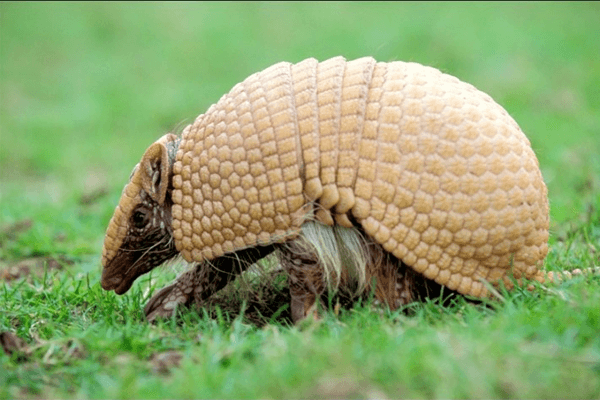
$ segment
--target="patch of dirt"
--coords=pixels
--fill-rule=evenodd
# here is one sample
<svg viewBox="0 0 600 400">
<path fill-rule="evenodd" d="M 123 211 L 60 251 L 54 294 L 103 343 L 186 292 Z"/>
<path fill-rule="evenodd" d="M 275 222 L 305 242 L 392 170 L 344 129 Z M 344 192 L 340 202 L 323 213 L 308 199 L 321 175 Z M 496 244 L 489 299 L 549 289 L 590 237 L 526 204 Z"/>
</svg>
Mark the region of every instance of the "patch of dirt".
<svg viewBox="0 0 600 400">
<path fill-rule="evenodd" d="M 348 373 L 340 375 L 324 374 L 317 382 L 311 393 L 310 397 L 316 399 L 333 399 L 354 398 L 385 399 L 389 398 L 382 391 L 368 383 L 363 381 L 361 374 L 356 372 L 353 374 Z"/>
<path fill-rule="evenodd" d="M 181 360 L 183 356 L 181 352 L 175 351 L 167 351 L 153 354 L 152 355 L 149 360 L 153 367 L 154 373 L 165 375 L 169 373 L 170 369 L 174 368 L 179 367 Z"/>
<path fill-rule="evenodd" d="M 36 276 L 39 277 L 43 276 L 45 270 L 62 270 L 64 265 L 72 265 L 74 262 L 63 256 L 58 256 L 57 258 L 51 257 L 34 257 L 21 260 L 11 264 L 6 265 L 0 264 L 0 280 L 10 281 L 26 277 Z"/>
<path fill-rule="evenodd" d="M 67 360 L 72 358 L 81 359 L 86 358 L 87 354 L 83 346 L 78 340 L 70 339 L 63 348 L 65 357 Z"/>
<path fill-rule="evenodd" d="M 26 360 L 27 358 L 28 349 L 25 342 L 15 334 L 11 332 L 2 332 L 0 335 L 0 343 L 4 353 L 10 357 L 13 356 L 15 357 L 16 361 L 21 362 Z"/>
<path fill-rule="evenodd" d="M 42 340 L 32 332 L 33 343 L 29 344 L 12 332 L 6 331 L 0 333 L 0 342 L 3 352 L 14 359 L 17 362 L 25 362 L 30 360 L 33 353 L 43 348 L 43 357 L 41 362 L 46 365 L 53 365 L 59 363 L 68 363 L 73 359 L 82 359 L 86 357 L 86 352 L 82 344 L 76 339 L 68 339 L 64 338 L 54 341 L 48 341 Z"/>
<path fill-rule="evenodd" d="M 2 247 L 5 241 L 14 240 L 18 237 L 18 235 L 30 229 L 33 225 L 33 221 L 30 219 L 24 219 L 16 222 L 12 224 L 5 225 L 0 228 L 0 247 Z"/>
</svg>

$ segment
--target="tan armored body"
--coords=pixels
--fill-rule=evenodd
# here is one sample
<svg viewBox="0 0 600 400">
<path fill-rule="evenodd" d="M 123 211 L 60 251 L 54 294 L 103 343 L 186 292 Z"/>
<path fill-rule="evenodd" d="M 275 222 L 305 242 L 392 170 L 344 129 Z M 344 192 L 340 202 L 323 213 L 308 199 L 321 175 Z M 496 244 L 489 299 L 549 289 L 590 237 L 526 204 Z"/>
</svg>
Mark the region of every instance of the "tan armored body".
<svg viewBox="0 0 600 400">
<path fill-rule="evenodd" d="M 180 139 L 168 134 L 149 149 L 133 175 L 108 229 L 103 254 L 103 266 L 122 265 L 124 261 L 113 262 L 131 230 L 134 209 L 148 197 L 156 204 L 155 221 L 171 224 L 164 230 L 175 242 L 168 255 L 180 253 L 185 260 L 201 264 L 241 250 L 262 247 L 297 240 L 305 223 L 349 228 L 366 234 L 368 239 L 424 277 L 463 294 L 482 297 L 489 293 L 484 282 L 511 284 L 509 277 L 545 280 L 540 268 L 546 255 L 549 223 L 547 190 L 528 139 L 505 110 L 486 95 L 470 85 L 430 67 L 404 62 L 379 63 L 368 57 L 348 62 L 339 57 L 319 63 L 311 58 L 297 64 L 279 63 L 245 79 L 184 129 Z M 105 272 L 102 285 L 110 289 L 119 285 L 117 273 Z"/>
</svg>

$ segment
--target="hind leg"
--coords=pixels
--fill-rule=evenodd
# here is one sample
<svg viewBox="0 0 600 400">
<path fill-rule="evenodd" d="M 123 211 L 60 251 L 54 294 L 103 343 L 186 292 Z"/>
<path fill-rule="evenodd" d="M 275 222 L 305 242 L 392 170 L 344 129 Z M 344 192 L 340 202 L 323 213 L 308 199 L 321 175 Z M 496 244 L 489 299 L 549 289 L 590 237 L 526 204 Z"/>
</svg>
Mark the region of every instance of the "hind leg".
<svg viewBox="0 0 600 400">
<path fill-rule="evenodd" d="M 445 288 L 434 281 L 426 278 L 401 261 L 391 254 L 386 252 L 383 248 L 379 247 L 377 251 L 382 252 L 381 254 L 372 253 L 371 261 L 368 265 L 373 268 L 372 272 L 377 279 L 377 286 L 375 289 L 375 299 L 385 302 L 389 305 L 390 309 L 394 310 L 411 303 L 428 299 L 432 299 L 439 298 L 443 293 L 445 297 L 442 303 L 447 300 L 452 298 L 457 292 Z"/>
<path fill-rule="evenodd" d="M 375 297 L 379 302 L 385 303 L 393 310 L 414 302 L 438 298 L 443 292 L 446 300 L 450 299 L 456 292 L 443 287 L 439 284 L 426 278 L 401 261 L 378 245 L 369 251 L 368 273 L 372 276 L 376 278 Z"/>
<path fill-rule="evenodd" d="M 386 304 L 393 310 L 417 300 L 416 285 L 417 278 L 415 273 L 401 261 L 383 249 L 379 244 L 371 242 L 366 248 L 366 260 L 367 258 L 366 270 L 367 282 L 366 293 L 373 292 L 377 304 Z"/>
</svg>

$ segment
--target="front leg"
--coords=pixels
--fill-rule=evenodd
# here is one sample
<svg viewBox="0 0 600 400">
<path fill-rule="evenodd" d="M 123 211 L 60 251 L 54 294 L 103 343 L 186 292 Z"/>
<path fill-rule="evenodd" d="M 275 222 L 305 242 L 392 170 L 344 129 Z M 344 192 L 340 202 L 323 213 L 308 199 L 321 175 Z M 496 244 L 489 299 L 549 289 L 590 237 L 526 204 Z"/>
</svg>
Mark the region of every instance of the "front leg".
<svg viewBox="0 0 600 400">
<path fill-rule="evenodd" d="M 325 291 L 324 272 L 323 266 L 317 256 L 314 252 L 306 251 L 306 246 L 301 246 L 299 241 L 291 241 L 280 247 L 279 253 L 280 262 L 283 268 L 287 272 L 288 278 L 288 283 L 291 300 L 290 308 L 293 322 L 297 323 L 304 319 L 311 314 L 317 317 L 317 302 Z"/>
<path fill-rule="evenodd" d="M 145 307 L 144 310 L 147 320 L 151 322 L 158 318 L 167 318 L 173 315 L 179 307 L 184 306 L 188 307 L 194 302 L 198 303 L 207 298 L 226 285 L 228 281 L 232 279 L 234 274 L 232 273 L 226 276 L 213 268 L 208 263 L 204 262 L 196 265 L 190 270 L 181 275 L 171 284 L 163 288 L 152 297 Z"/>
<path fill-rule="evenodd" d="M 151 298 L 144 309 L 147 320 L 151 322 L 158 318 L 172 316 L 180 306 L 189 306 L 193 303 L 200 305 L 211 296 L 223 288 L 251 265 L 271 253 L 274 249 L 274 245 L 245 249 L 232 254 L 225 255 L 213 261 L 196 264 L 192 269 L 179 276 L 173 283 L 163 288 Z"/>
</svg>

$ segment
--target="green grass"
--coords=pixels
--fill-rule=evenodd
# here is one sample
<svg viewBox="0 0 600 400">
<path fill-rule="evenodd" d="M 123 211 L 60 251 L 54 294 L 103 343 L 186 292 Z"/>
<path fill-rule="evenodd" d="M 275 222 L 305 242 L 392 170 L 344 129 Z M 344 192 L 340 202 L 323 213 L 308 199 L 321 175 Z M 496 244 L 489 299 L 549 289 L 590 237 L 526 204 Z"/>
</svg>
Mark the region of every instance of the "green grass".
<svg viewBox="0 0 600 400">
<path fill-rule="evenodd" d="M 508 293 L 488 304 L 473 304 L 461 298 L 444 308 L 435 303 L 417 304 L 408 313 L 377 311 L 367 304 L 296 328 L 281 320 L 258 327 L 240 315 L 183 313 L 177 319 L 150 326 L 144 322 L 142 308 L 153 289 L 169 281 L 175 273 L 163 269 L 140 279 L 124 297 L 105 292 L 99 287 L 101 249 L 104 231 L 131 170 L 150 143 L 167 131 L 188 123 L 240 80 L 274 62 L 345 55 L 348 59 L 371 55 L 381 61 L 404 60 L 429 64 L 479 87 L 507 109 L 530 139 L 549 189 L 551 208 L 551 249 L 545 268 L 556 270 L 600 266 L 600 6 L 592 3 L 462 4 L 327 3 L 323 4 L 250 4 L 0 3 L 0 332 L 12 332 L 25 341 L 25 354 L 10 357 L 0 351 L 0 398 L 195 398 L 326 398 L 339 397 L 418 398 L 600 398 L 600 278 L 578 278 L 561 286 Z M 179 366 L 160 366 L 172 354 Z"/>
</svg>

